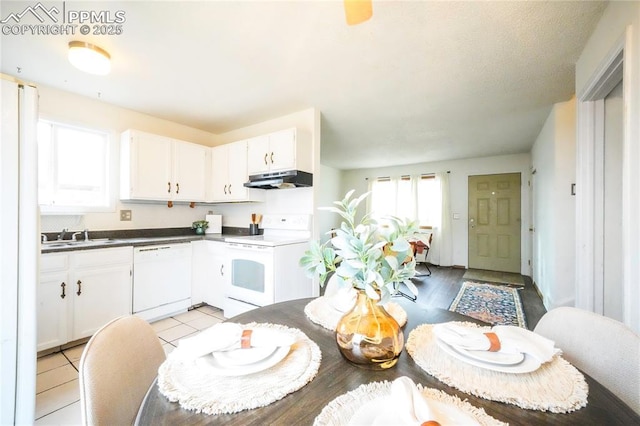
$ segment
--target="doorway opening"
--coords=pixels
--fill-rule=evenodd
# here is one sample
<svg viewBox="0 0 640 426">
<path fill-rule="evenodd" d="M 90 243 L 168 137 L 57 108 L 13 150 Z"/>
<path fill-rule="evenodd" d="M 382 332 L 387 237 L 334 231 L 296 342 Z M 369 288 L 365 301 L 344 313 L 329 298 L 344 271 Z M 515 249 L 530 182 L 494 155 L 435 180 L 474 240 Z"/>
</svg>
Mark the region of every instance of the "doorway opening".
<svg viewBox="0 0 640 426">
<path fill-rule="evenodd" d="M 625 93 L 624 74 L 626 34 L 603 61 L 599 69 L 578 99 L 578 141 L 576 235 L 577 268 L 576 273 L 576 306 L 593 311 L 623 322 L 625 318 L 629 278 L 624 274 L 627 241 L 625 236 L 624 201 L 625 173 L 628 167 L 625 163 L 624 151 L 630 142 L 625 127 Z"/>
</svg>

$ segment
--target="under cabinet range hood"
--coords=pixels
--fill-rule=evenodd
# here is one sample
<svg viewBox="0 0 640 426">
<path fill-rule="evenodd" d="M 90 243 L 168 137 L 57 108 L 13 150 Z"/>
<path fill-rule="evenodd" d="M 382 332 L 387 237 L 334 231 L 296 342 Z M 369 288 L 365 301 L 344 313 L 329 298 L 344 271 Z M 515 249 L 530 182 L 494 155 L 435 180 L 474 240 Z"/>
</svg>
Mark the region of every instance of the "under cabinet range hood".
<svg viewBox="0 0 640 426">
<path fill-rule="evenodd" d="M 287 170 L 289 171 L 284 171 L 252 175 L 249 176 L 249 182 L 245 183 L 244 186 L 249 188 L 270 189 L 278 189 L 298 187 L 312 187 L 313 175 L 310 173 L 298 170 Z"/>
</svg>

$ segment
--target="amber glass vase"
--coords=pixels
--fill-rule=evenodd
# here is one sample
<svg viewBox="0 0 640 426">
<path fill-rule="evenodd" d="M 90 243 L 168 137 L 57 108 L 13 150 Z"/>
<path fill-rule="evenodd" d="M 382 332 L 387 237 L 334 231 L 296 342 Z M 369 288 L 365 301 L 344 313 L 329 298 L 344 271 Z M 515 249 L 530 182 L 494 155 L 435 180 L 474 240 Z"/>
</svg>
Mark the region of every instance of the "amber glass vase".
<svg viewBox="0 0 640 426">
<path fill-rule="evenodd" d="M 404 345 L 404 338 L 402 330 L 395 319 L 386 311 L 382 305 L 378 305 L 376 300 L 369 298 L 364 291 L 359 291 L 356 303 L 353 308 L 340 319 L 336 328 L 336 339 L 338 347 L 343 357 L 352 363 L 360 367 L 373 370 L 382 370 L 390 368 L 396 364 Z"/>
</svg>

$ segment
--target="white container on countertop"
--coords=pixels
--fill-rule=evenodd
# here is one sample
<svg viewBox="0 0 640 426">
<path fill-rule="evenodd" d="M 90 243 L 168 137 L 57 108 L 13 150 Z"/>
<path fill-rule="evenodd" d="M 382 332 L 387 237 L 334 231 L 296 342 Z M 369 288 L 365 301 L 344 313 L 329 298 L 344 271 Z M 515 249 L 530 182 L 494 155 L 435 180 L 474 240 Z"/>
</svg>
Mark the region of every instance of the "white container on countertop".
<svg viewBox="0 0 640 426">
<path fill-rule="evenodd" d="M 205 234 L 218 234 L 222 233 L 222 215 L 208 214 L 205 216 L 205 220 L 208 221 L 208 226 L 205 230 Z"/>
</svg>

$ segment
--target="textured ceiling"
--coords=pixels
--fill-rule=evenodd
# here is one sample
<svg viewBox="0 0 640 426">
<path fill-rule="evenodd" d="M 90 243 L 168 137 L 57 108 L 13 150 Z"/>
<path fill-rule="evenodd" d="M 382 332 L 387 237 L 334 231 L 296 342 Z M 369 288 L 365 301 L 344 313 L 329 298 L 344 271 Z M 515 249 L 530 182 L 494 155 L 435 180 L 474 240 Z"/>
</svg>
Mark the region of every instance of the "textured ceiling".
<svg viewBox="0 0 640 426">
<path fill-rule="evenodd" d="M 66 10 L 123 10 L 126 14 L 122 35 L 102 36 L 59 35 L 55 36 L 2 35 L 1 71 L 14 76 L 19 66 L 21 78 L 94 98 L 99 91 L 103 101 L 219 134 L 314 106 L 322 113 L 322 163 L 341 169 L 384 166 L 523 152 L 529 151 L 553 104 L 570 99 L 574 92 L 574 64 L 607 3 L 587 1 L 443 2 L 373 1 L 373 19 L 357 26 L 346 26 L 341 1 L 177 2 L 65 2 Z M 112 55 L 112 71 L 106 78 L 84 74 L 71 67 L 66 58 L 66 44 L 73 39 L 86 40 L 107 49 Z M 1 2 L 0 19 L 36 2 Z M 47 7 L 63 2 L 43 2 Z"/>
</svg>

